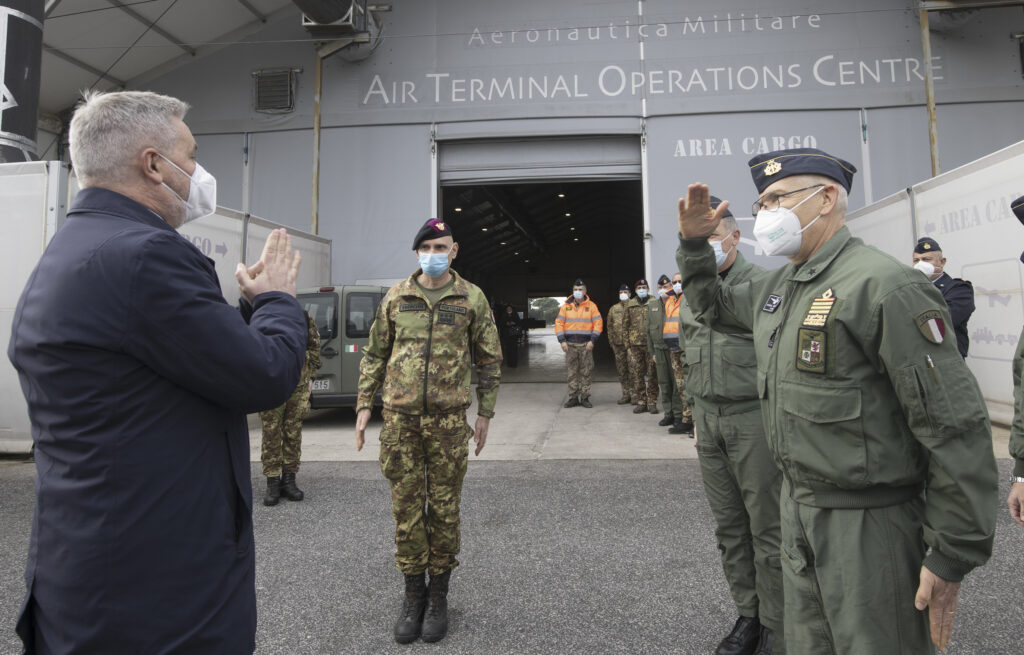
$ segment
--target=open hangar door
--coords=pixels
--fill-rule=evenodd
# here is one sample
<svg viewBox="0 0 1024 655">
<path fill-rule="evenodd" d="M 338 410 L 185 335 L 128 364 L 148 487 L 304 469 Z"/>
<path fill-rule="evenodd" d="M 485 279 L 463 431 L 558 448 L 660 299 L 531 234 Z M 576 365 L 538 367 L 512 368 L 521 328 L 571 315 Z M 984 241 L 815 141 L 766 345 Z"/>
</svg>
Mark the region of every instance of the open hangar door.
<svg viewBox="0 0 1024 655">
<path fill-rule="evenodd" d="M 581 277 L 603 316 L 617 299 L 618 286 L 643 277 L 643 208 L 639 137 L 613 136 L 502 139 L 442 142 L 439 151 L 440 206 L 442 218 L 449 223 L 461 249 L 453 268 L 481 287 L 497 309 L 509 304 L 526 317 L 529 299 L 545 297 L 564 298 L 570 294 L 573 281 Z M 506 372 L 506 381 L 564 381 L 564 359 L 550 329 L 533 331 L 517 370 Z M 606 338 L 600 339 L 595 356 L 595 380 L 615 380 L 614 366 Z"/>
</svg>

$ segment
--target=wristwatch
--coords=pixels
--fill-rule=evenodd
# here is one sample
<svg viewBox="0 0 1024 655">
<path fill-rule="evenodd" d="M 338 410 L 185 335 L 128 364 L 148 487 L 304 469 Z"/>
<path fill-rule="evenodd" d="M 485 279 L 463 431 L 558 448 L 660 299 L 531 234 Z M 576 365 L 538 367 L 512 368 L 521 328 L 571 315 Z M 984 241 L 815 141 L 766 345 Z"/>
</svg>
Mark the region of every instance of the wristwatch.
<svg viewBox="0 0 1024 655">
<path fill-rule="evenodd" d="M 1024 477 L 1020 476 L 1011 475 L 1011 476 L 1010 480 L 1011 484 L 1024 483 Z"/>
</svg>

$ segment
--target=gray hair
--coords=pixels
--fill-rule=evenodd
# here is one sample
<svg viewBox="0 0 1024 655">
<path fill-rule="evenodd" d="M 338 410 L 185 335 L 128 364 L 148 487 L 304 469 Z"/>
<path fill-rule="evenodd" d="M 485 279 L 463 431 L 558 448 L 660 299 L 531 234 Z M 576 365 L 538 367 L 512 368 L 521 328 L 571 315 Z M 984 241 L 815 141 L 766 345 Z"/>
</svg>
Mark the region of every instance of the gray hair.
<svg viewBox="0 0 1024 655">
<path fill-rule="evenodd" d="M 809 186 L 819 184 L 835 186 L 838 192 L 835 206 L 833 211 L 841 216 L 845 216 L 848 204 L 848 193 L 841 183 L 834 179 L 826 176 L 810 174 L 793 176 L 799 178 L 801 186 Z"/>
<path fill-rule="evenodd" d="M 721 222 L 725 228 L 729 235 L 737 229 L 737 223 L 735 217 L 731 215 L 727 215 L 722 217 Z"/>
<path fill-rule="evenodd" d="M 110 93 L 85 91 L 81 102 L 76 109 L 70 124 L 69 141 L 72 163 L 82 187 L 121 183 L 128 180 L 132 160 L 143 148 L 152 147 L 166 153 L 171 149 L 177 135 L 171 119 L 183 119 L 189 108 L 188 104 L 175 98 L 150 92 L 127 91 Z"/>
</svg>

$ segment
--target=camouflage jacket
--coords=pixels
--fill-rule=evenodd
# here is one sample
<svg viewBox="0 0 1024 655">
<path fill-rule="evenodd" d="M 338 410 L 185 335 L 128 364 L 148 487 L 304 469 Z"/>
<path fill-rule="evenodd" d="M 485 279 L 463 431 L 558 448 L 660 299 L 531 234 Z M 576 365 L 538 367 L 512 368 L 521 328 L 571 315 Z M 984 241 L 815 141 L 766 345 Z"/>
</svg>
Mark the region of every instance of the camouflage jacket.
<svg viewBox="0 0 1024 655">
<path fill-rule="evenodd" d="M 470 407 L 471 355 L 478 372 L 478 415 L 493 418 L 500 377 L 501 351 L 498 333 L 489 305 L 482 291 L 452 271 L 455 279 L 450 291 L 432 308 L 414 280 L 422 272 L 418 269 L 412 276 L 391 288 L 380 303 L 360 367 L 357 410 L 371 407 L 374 394 L 383 386 L 383 404 L 386 409 L 405 414 L 438 414 L 463 410 Z"/>
<path fill-rule="evenodd" d="M 612 305 L 608 312 L 606 327 L 608 338 L 611 344 L 622 345 L 625 341 L 625 324 L 624 326 L 625 314 L 624 312 L 626 303 L 621 301 Z"/>
<path fill-rule="evenodd" d="M 625 340 L 626 346 L 648 346 L 647 329 L 649 309 L 650 303 L 659 303 L 656 298 L 648 297 L 646 304 L 641 304 L 635 296 L 626 303 L 624 312 L 625 318 L 624 322 Z"/>
</svg>

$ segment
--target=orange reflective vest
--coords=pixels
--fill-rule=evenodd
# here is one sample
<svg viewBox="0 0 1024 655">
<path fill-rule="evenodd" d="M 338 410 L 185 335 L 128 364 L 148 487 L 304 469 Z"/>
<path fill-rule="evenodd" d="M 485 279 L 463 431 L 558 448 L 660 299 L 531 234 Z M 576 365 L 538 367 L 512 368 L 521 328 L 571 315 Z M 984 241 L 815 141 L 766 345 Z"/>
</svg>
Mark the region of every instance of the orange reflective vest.
<svg viewBox="0 0 1024 655">
<path fill-rule="evenodd" d="M 585 295 L 583 299 L 578 305 L 571 295 L 560 309 L 555 322 L 555 334 L 558 342 L 583 343 L 590 341 L 596 342 L 603 329 L 603 320 L 596 305 Z"/>
<path fill-rule="evenodd" d="M 675 351 L 680 350 L 679 337 L 679 311 L 681 300 L 680 296 L 673 295 L 666 298 L 664 304 L 664 308 L 665 312 L 662 335 L 664 340 L 671 351 Z"/>
</svg>

